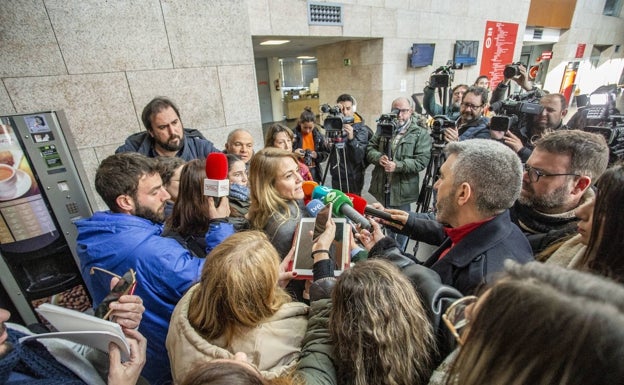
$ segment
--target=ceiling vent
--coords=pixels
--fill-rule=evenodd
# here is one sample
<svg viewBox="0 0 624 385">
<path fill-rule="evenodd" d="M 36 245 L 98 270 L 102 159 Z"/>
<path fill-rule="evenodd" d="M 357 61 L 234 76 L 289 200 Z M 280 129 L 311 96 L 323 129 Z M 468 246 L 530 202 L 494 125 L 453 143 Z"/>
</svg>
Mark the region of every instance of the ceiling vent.
<svg viewBox="0 0 624 385">
<path fill-rule="evenodd" d="M 535 28 L 533 32 L 533 39 L 536 40 L 542 40 L 543 34 L 543 28 Z"/>
<path fill-rule="evenodd" d="M 342 4 L 308 2 L 308 25 L 327 25 L 342 26 L 343 24 Z"/>
</svg>

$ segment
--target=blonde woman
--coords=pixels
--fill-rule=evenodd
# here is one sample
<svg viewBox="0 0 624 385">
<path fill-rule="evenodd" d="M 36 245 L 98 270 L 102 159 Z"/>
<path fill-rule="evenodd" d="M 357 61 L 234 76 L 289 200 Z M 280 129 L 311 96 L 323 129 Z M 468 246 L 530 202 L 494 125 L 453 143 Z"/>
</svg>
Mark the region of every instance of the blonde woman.
<svg viewBox="0 0 624 385">
<path fill-rule="evenodd" d="M 207 257 L 199 283 L 192 287 L 180 301 L 173 312 L 166 343 L 171 365 L 174 382 L 179 383 L 196 364 L 221 359 L 233 359 L 237 352 L 244 353 L 265 378 L 274 378 L 289 372 L 295 367 L 299 357 L 303 337 L 306 331 L 308 307 L 304 303 L 293 302 L 287 292 L 278 285 L 280 274 L 280 260 L 275 249 L 261 231 L 246 231 L 232 235 L 216 247 Z"/>
</svg>

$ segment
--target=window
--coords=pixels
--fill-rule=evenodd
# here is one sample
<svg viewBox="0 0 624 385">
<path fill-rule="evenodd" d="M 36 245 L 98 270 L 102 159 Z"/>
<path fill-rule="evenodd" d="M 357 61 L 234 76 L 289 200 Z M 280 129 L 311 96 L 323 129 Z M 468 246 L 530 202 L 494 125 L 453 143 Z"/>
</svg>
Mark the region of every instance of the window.
<svg viewBox="0 0 624 385">
<path fill-rule="evenodd" d="M 606 0 L 605 5 L 603 11 L 603 15 L 610 16 L 619 17 L 620 13 L 621 13 L 623 1 L 621 0 Z"/>
</svg>

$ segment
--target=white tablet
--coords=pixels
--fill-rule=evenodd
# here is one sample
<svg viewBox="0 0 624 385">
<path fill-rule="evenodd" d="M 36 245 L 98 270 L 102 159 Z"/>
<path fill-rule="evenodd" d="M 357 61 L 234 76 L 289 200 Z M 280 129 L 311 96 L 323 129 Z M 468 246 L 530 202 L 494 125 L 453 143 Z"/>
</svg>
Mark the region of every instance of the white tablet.
<svg viewBox="0 0 624 385">
<path fill-rule="evenodd" d="M 313 276 L 313 266 L 314 262 L 311 255 L 313 242 L 312 235 L 315 225 L 315 218 L 303 218 L 299 225 L 298 234 L 298 238 L 292 265 L 292 270 L 297 272 L 297 279 L 311 279 Z M 344 218 L 333 218 L 336 228 L 336 233 L 334 241 L 330 249 L 331 258 L 336 262 L 334 267 L 336 276 L 340 275 L 344 269 L 348 268 L 350 264 L 350 257 L 348 248 L 349 244 L 349 236 L 350 226 Z"/>
</svg>

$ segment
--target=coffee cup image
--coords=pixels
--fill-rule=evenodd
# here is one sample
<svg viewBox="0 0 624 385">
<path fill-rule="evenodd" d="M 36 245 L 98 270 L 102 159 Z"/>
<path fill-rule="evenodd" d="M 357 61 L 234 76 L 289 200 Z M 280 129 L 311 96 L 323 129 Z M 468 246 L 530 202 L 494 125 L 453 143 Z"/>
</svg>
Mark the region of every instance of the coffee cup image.
<svg viewBox="0 0 624 385">
<path fill-rule="evenodd" d="M 16 170 L 12 167 L 4 164 L 0 164 L 0 199 L 7 199 L 13 197 L 16 193 L 17 185 L 17 181 Z"/>
</svg>

